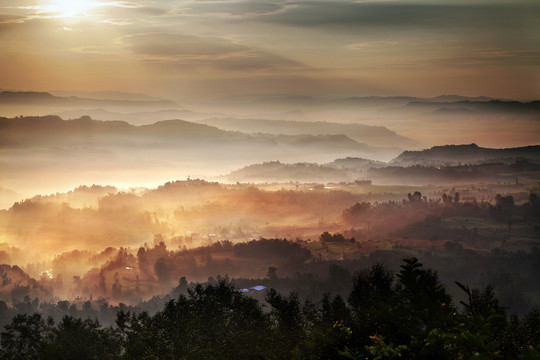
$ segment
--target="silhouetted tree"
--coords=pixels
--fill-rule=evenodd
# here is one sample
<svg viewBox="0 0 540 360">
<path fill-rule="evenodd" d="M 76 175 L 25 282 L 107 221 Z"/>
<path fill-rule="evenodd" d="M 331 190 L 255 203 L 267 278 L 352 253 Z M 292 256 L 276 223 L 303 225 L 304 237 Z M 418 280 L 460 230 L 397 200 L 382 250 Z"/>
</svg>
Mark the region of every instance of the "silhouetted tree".
<svg viewBox="0 0 540 360">
<path fill-rule="evenodd" d="M 38 359 L 38 350 L 45 338 L 47 337 L 52 325 L 52 319 L 46 323 L 39 313 L 31 315 L 27 314 L 20 314 L 15 316 L 11 323 L 5 326 L 4 330 L 0 334 L 0 342 L 2 347 L 1 358 L 8 360 L 25 360 Z"/>
<path fill-rule="evenodd" d="M 41 345 L 39 349 L 39 359 L 48 360 L 64 360 L 76 359 L 84 360 L 99 359 L 108 360 L 119 359 L 122 351 L 121 343 L 121 339 L 118 333 L 111 329 L 102 329 L 96 320 L 74 318 L 70 316 L 65 316 L 61 322 L 48 333 L 46 340 Z"/>
</svg>

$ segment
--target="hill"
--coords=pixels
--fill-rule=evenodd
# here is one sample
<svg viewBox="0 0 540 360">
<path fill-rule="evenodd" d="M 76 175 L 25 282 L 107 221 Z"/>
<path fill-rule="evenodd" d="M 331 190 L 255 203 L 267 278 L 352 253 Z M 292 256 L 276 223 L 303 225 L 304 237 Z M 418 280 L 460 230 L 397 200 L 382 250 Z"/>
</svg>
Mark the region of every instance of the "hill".
<svg viewBox="0 0 540 360">
<path fill-rule="evenodd" d="M 417 186 L 422 185 L 442 185 L 477 184 L 502 183 L 511 184 L 529 181 L 531 184 L 537 181 L 540 170 L 540 164 L 529 162 L 525 160 L 511 163 L 505 163 L 497 162 L 472 165 L 442 165 L 434 166 L 419 165 L 403 166 L 390 166 L 379 168 L 371 168 L 366 171 L 365 176 L 377 184 L 398 184 L 413 185 Z"/>
<path fill-rule="evenodd" d="M 222 178 L 229 181 L 252 182 L 264 183 L 267 182 L 279 182 L 283 183 L 287 182 L 314 183 L 328 183 L 349 182 L 365 178 L 367 169 L 378 168 L 386 166 L 384 162 L 360 158 L 346 157 L 348 158 L 337 159 L 332 162 L 324 164 L 306 163 L 298 163 L 290 164 L 273 161 L 250 165 L 234 171 Z"/>
<path fill-rule="evenodd" d="M 412 102 L 443 102 L 448 103 L 462 101 L 478 101 L 476 102 L 498 100 L 493 98 L 481 96 L 477 97 L 472 97 L 456 95 L 443 95 L 429 98 L 408 96 L 355 96 L 339 98 L 318 98 L 307 96 L 299 96 L 283 94 L 245 94 L 225 97 L 218 100 L 224 104 L 229 104 L 232 106 L 258 106 L 262 105 L 269 106 L 286 106 L 288 107 L 293 106 L 298 108 L 325 107 L 352 107 L 368 109 L 381 109 L 389 107 L 397 107 L 404 106 Z"/>
<path fill-rule="evenodd" d="M 116 120 L 125 121 L 131 124 L 136 125 L 151 124 L 160 121 L 174 119 L 188 119 L 192 117 L 202 116 L 189 110 L 177 110 L 175 109 L 125 113 L 109 111 L 104 109 L 97 108 L 95 109 L 79 109 L 55 112 L 55 115 L 57 115 L 64 119 L 76 119 L 85 116 L 89 116 L 94 119 L 109 121 L 114 121 Z"/>
<path fill-rule="evenodd" d="M 190 175 L 202 176 L 215 176 L 226 171 L 231 171 L 247 164 L 264 161 L 307 162 L 325 163 L 336 158 L 359 156 L 381 159 L 389 159 L 399 154 L 400 150 L 376 147 L 360 143 L 344 135 L 302 135 L 254 134 L 223 130 L 216 127 L 182 120 L 166 120 L 147 125 L 135 126 L 123 121 L 98 121 L 87 117 L 71 120 L 64 120 L 57 116 L 0 118 L 0 149 L 11 155 L 1 158 L 2 176 L 1 185 L 17 192 L 32 193 L 38 191 L 42 193 L 61 191 L 81 185 L 126 183 L 130 186 L 147 186 L 173 179 L 186 178 Z M 41 190 L 35 189 L 35 177 L 46 180 L 40 182 Z M 44 175 L 55 173 L 55 177 Z"/>
<path fill-rule="evenodd" d="M 350 181 L 351 179 L 347 171 L 324 166 L 312 163 L 303 163 L 287 164 L 276 161 L 259 164 L 253 164 L 232 172 L 223 177 L 229 181 L 252 182 L 264 183 L 267 182 L 287 182 L 291 181 L 305 183 L 322 183 L 333 182 Z"/>
<path fill-rule="evenodd" d="M 42 300 L 54 300 L 51 292 L 47 290 L 45 286 L 33 278 L 32 278 L 17 265 L 12 266 L 4 264 L 0 265 L 0 277 L 1 281 L 0 286 L 0 299 L 11 300 L 12 303 L 22 301 L 25 296 L 29 296 L 32 300 L 37 297 Z"/>
<path fill-rule="evenodd" d="M 534 161 L 540 161 L 540 145 L 502 149 L 486 148 L 480 147 L 474 143 L 467 145 L 453 145 L 435 146 L 429 149 L 418 151 L 406 151 L 391 161 L 392 164 L 401 165 L 414 165 L 418 164 L 425 165 L 430 165 L 460 163 L 465 163 L 469 164 L 497 160 L 515 161 L 517 159 L 528 159 Z"/>
<path fill-rule="evenodd" d="M 169 120 L 159 121 L 149 125 L 135 126 L 123 121 L 106 121 L 94 120 L 88 116 L 70 120 L 64 120 L 57 115 L 36 117 L 0 118 L 0 147 L 12 147 L 48 145 L 92 145 L 96 146 L 109 144 L 119 148 L 127 143 L 143 145 L 149 141 L 157 141 L 162 145 L 166 144 L 175 147 L 184 147 L 188 145 L 196 145 L 202 148 L 208 148 L 224 146 L 236 147 L 240 145 L 256 147 L 274 146 L 283 147 L 306 148 L 318 148 L 321 152 L 348 151 L 373 151 L 377 149 L 357 142 L 344 135 L 304 135 L 248 134 L 236 131 L 226 131 L 213 126 L 180 120 Z"/>
<path fill-rule="evenodd" d="M 371 168 L 376 168 L 383 167 L 387 165 L 387 163 L 379 161 L 361 158 L 353 157 L 346 157 L 348 158 L 337 159 L 330 163 L 325 165 L 332 168 L 341 169 L 348 169 L 363 170 Z"/>
<path fill-rule="evenodd" d="M 344 124 L 340 123 L 319 121 L 315 122 L 305 121 L 270 120 L 264 119 L 242 119 L 241 118 L 214 118 L 202 120 L 200 122 L 227 130 L 240 131 L 251 133 L 264 133 L 273 134 L 296 135 L 308 134 L 311 135 L 336 135 L 345 134 L 352 139 L 369 145 L 380 146 L 405 147 L 405 148 L 417 145 L 415 141 L 409 138 L 402 136 L 383 126 L 375 126 L 359 124 Z"/>
<path fill-rule="evenodd" d="M 153 110 L 167 108 L 179 108 L 178 104 L 169 100 L 132 100 L 100 99 L 88 98 L 73 96 L 66 97 L 56 96 L 46 92 L 22 92 L 4 91 L 0 93 L 0 108 L 2 115 L 17 113 L 47 113 L 71 110 L 79 108 L 104 108 L 109 111 L 120 111 L 134 108 L 144 110 Z"/>
<path fill-rule="evenodd" d="M 415 154 L 420 152 L 405 152 L 390 163 L 352 157 L 337 159 L 332 162 L 321 165 L 313 163 L 300 163 L 288 164 L 277 161 L 253 164 L 234 171 L 222 178 L 228 181 L 253 182 L 260 183 L 273 182 L 328 183 L 351 182 L 358 180 L 371 180 L 374 184 L 439 185 L 468 184 L 501 182 L 506 183 L 536 179 L 540 170 L 540 163 L 536 156 L 536 162 L 528 161 L 534 157 L 528 155 L 537 153 L 539 147 L 508 149 L 489 149 L 485 152 L 479 150 L 474 158 L 470 153 L 463 155 L 459 149 L 478 148 L 474 143 L 470 145 L 451 145 L 436 147 L 430 152 L 425 150 L 431 156 L 423 156 Z M 459 161 L 455 159 L 474 159 L 474 161 Z"/>
<path fill-rule="evenodd" d="M 526 102 L 489 99 L 482 100 L 454 97 L 450 97 L 455 101 L 442 101 L 436 98 L 432 99 L 411 101 L 405 104 L 394 105 L 380 110 L 380 114 L 400 114 L 409 116 L 416 115 L 420 115 L 426 117 L 447 113 L 453 110 L 467 111 L 469 115 L 483 116 L 507 114 L 507 115 L 524 117 L 537 116 L 540 114 L 540 100 Z"/>
</svg>

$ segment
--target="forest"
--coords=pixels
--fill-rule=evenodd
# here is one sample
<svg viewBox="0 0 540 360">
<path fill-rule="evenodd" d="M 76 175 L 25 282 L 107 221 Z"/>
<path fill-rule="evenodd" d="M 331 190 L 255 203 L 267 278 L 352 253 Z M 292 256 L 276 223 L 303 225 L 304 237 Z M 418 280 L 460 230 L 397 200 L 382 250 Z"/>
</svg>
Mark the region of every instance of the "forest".
<svg viewBox="0 0 540 360">
<path fill-rule="evenodd" d="M 410 188 L 395 188 L 390 194 L 385 186 L 365 185 L 352 184 L 330 189 L 304 184 L 273 190 L 266 186 L 240 184 L 228 185 L 198 180 L 169 182 L 155 189 L 136 189 L 128 193 L 112 187 L 81 187 L 70 192 L 36 197 L 16 203 L 9 209 L 0 211 L 0 222 L 6 242 L 0 248 L 2 283 L 0 287 L 1 299 L 12 304 L 28 295 L 44 300 L 84 298 L 108 298 L 112 301 L 133 304 L 168 291 L 183 275 L 191 281 L 206 281 L 210 276 L 227 275 L 233 278 L 254 278 L 265 275 L 268 267 L 276 266 L 284 277 L 301 273 L 325 274 L 324 264 L 338 262 L 352 271 L 369 264 L 367 259 L 378 254 L 387 263 L 400 256 L 421 256 L 429 266 L 432 258 L 437 271 L 480 285 L 497 282 L 503 303 L 512 303 L 518 313 L 538 303 L 537 291 L 527 277 L 535 273 L 521 267 L 502 263 L 505 258 L 518 258 L 538 250 L 540 202 L 535 192 L 525 192 L 530 183 L 477 186 L 470 185 L 459 188 L 429 187 L 407 192 Z M 470 264 L 465 259 L 470 256 L 479 258 Z M 446 283 L 453 282 L 451 276 L 442 276 Z M 521 298 L 519 302 L 507 300 L 511 296 Z M 447 258 L 451 266 L 441 269 Z M 474 271 L 473 265 L 484 263 Z"/>
<path fill-rule="evenodd" d="M 169 300 L 154 314 L 139 312 L 121 305 L 111 326 L 104 327 L 93 316 L 91 306 L 85 303 L 82 310 L 66 311 L 67 304 L 60 302 L 50 310 L 63 315 L 61 319 L 30 312 L 16 315 L 0 334 L 1 355 L 3 359 L 231 359 L 434 359 L 511 359 L 537 359 L 540 355 L 540 311 L 535 308 L 521 317 L 508 314 L 495 295 L 493 287 L 473 288 L 456 281 L 466 299 L 457 304 L 437 277 L 437 272 L 423 266 L 416 257 L 403 259 L 399 272 L 395 273 L 380 263 L 354 273 L 345 293 L 336 295 L 327 292 L 316 299 L 304 299 L 295 292 L 283 294 L 270 287 L 261 301 L 243 292 L 227 279 L 212 280 L 187 287 L 181 282 L 175 290 L 178 294 Z"/>
</svg>

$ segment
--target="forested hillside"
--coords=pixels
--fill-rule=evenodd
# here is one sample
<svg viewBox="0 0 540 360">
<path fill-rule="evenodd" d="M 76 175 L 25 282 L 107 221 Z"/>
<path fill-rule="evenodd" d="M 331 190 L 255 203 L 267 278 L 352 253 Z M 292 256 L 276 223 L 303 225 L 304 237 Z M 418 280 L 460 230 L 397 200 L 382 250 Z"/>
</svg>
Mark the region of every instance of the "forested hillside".
<svg viewBox="0 0 540 360">
<path fill-rule="evenodd" d="M 426 359 L 468 359 L 472 358 L 495 359 L 536 359 L 540 354 L 540 310 L 533 310 L 522 317 L 508 316 L 494 295 L 493 287 L 471 288 L 456 281 L 467 298 L 460 305 L 453 301 L 433 270 L 424 268 L 416 258 L 406 258 L 397 275 L 380 263 L 355 273 L 346 296 L 326 294 L 317 299 L 301 299 L 295 292 L 285 295 L 271 289 L 266 292 L 264 301 L 259 301 L 237 289 L 226 280 L 214 281 L 179 289 L 180 294 L 153 315 L 143 312 L 132 312 L 120 307 L 113 326 L 102 327 L 98 321 L 92 319 L 91 310 L 87 307 L 85 316 L 66 315 L 60 320 L 45 318 L 40 313 L 17 315 L 0 334 L 1 354 L 3 359 L 296 359 L 384 359 L 403 358 Z"/>
</svg>

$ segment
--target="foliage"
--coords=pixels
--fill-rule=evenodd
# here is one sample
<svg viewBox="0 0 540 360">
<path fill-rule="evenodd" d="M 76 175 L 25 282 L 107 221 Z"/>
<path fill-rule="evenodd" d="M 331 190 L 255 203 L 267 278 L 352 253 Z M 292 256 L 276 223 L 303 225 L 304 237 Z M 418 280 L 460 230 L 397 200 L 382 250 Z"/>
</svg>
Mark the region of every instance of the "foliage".
<svg viewBox="0 0 540 360">
<path fill-rule="evenodd" d="M 467 296 L 459 312 L 435 271 L 427 269 L 415 258 L 406 258 L 396 276 L 380 262 L 352 276 L 352 287 L 347 297 L 324 294 L 318 302 L 302 298 L 294 291 L 285 296 L 270 288 L 263 303 L 237 289 L 226 278 L 187 287 L 185 279 L 179 283 L 178 298 L 170 300 L 154 315 L 125 311 L 126 307 L 119 306 L 114 327 L 103 327 L 95 320 L 65 316 L 56 324 L 52 318 L 44 320 L 39 313 L 15 316 L 0 334 L 0 358 L 5 359 L 234 359 L 445 359 L 497 359 L 508 358 L 537 359 L 540 353 L 540 310 L 531 311 L 521 319 L 516 316 L 508 317 L 496 298 L 493 287 L 478 289 L 457 283 Z M 346 273 L 337 266 L 331 272 L 336 276 Z M 72 308 L 68 303 L 59 302 L 58 307 Z M 82 310 L 91 311 L 88 303 Z"/>
</svg>

